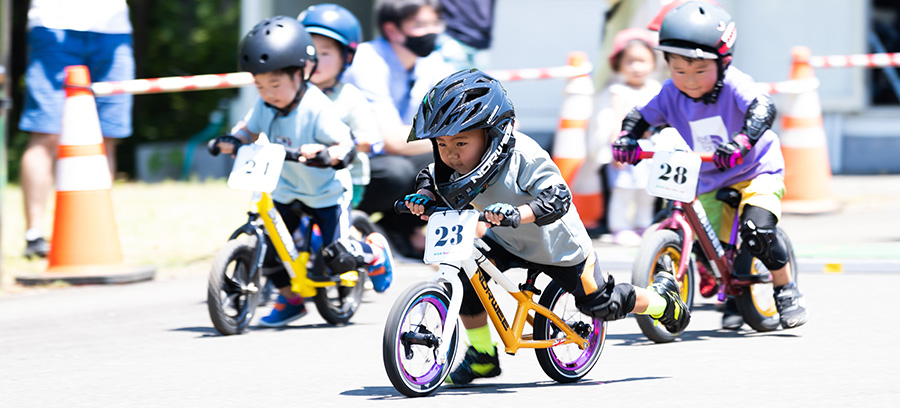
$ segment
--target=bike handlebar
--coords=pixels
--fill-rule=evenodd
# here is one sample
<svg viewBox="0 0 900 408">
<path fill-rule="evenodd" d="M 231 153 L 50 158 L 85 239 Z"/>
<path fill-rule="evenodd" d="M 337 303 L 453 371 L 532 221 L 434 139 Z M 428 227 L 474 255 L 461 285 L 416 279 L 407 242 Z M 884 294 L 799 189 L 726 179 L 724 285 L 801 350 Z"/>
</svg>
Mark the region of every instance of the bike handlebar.
<svg viewBox="0 0 900 408">
<path fill-rule="evenodd" d="M 713 158 L 714 154 L 713 152 L 688 152 L 696 155 L 700 157 L 702 162 L 713 162 Z M 653 151 L 641 151 L 639 155 L 639 159 L 649 159 L 653 157 L 655 152 Z M 742 164 L 744 158 L 740 158 L 737 160 L 737 164 Z"/>
<path fill-rule="evenodd" d="M 412 214 L 408 207 L 405 204 L 405 200 L 396 200 L 393 206 L 396 214 Z M 431 206 L 426 206 L 423 215 L 430 215 L 436 212 L 455 210 L 453 208 L 447 207 L 439 207 L 435 205 L 429 205 Z M 509 218 L 504 217 L 499 225 L 491 223 L 485 219 L 483 212 L 479 214 L 479 222 L 486 222 L 494 226 L 502 226 L 506 227 L 511 226 Z"/>
</svg>

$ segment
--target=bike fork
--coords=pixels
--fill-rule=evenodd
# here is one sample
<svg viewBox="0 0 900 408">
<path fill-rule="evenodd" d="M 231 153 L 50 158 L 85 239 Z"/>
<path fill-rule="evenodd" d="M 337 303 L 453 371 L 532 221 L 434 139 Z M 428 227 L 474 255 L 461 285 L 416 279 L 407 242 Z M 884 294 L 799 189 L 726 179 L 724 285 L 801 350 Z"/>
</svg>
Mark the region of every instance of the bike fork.
<svg viewBox="0 0 900 408">
<path fill-rule="evenodd" d="M 461 266 L 445 263 L 441 264 L 437 273 L 431 277 L 430 281 L 440 284 L 449 283 L 451 287 L 450 305 L 449 305 L 443 331 L 441 334 L 442 341 L 438 347 L 436 358 L 438 364 L 443 364 L 447 363 L 446 358 L 449 347 L 452 342 L 445 340 L 452 338 L 453 333 L 456 328 L 462 301 L 463 286 L 458 274 L 464 268 L 470 270 L 475 270 L 470 268 L 475 268 L 475 261 L 470 259 L 463 262 Z"/>
</svg>

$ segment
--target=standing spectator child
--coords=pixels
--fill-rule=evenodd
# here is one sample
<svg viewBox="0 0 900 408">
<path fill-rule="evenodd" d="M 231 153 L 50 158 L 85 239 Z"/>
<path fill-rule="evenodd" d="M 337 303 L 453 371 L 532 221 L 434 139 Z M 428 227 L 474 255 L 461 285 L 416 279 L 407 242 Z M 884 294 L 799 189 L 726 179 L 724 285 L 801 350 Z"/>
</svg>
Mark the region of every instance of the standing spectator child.
<svg viewBox="0 0 900 408">
<path fill-rule="evenodd" d="M 661 84 L 651 77 L 657 61 L 653 49 L 656 41 L 653 33 L 643 29 L 631 28 L 619 32 L 615 37 L 613 51 L 609 58 L 610 66 L 616 74 L 612 82 L 603 92 L 597 101 L 600 109 L 600 116 L 594 121 L 597 131 L 594 135 L 598 142 L 608 145 L 616 139 L 621 129 L 621 122 L 625 115 L 636 106 L 643 105 L 660 90 Z M 645 191 L 649 174 L 649 163 L 643 163 L 633 166 L 613 162 L 607 165 L 606 172 L 610 194 L 607 215 L 607 222 L 615 243 L 620 245 L 637 246 L 640 242 L 642 233 L 652 222 L 655 198 Z M 641 136 L 648 143 L 649 133 Z"/>
<path fill-rule="evenodd" d="M 125 0 L 102 0 L 80 1 L 58 0 L 31 0 L 28 16 L 28 61 L 25 74 L 26 91 L 24 109 L 18 126 L 21 130 L 29 132 L 29 141 L 21 159 L 20 180 L 22 186 L 26 219 L 26 257 L 46 257 L 50 248 L 44 237 L 43 220 L 46 205 L 53 183 L 53 169 L 56 161 L 65 95 L 62 85 L 65 79 L 64 67 L 72 65 L 86 65 L 94 82 L 127 80 L 134 79 L 134 60 L 132 46 L 132 28 L 129 18 L 129 9 Z M 131 94 L 120 94 L 96 99 L 105 152 L 113 178 L 116 171 L 115 148 L 117 140 L 130 136 L 132 132 L 131 120 L 132 98 Z"/>
<path fill-rule="evenodd" d="M 371 275 L 382 276 L 382 283 L 391 283 L 391 255 L 382 237 L 370 236 L 365 244 L 349 238 L 352 186 L 347 165 L 352 161 L 355 151 L 349 128 L 342 122 L 332 102 L 314 85 L 308 82 L 317 62 L 316 50 L 309 34 L 299 20 L 281 15 L 263 20 L 247 34 L 239 45 L 239 69 L 252 73 L 260 96 L 246 122 L 231 135 L 217 138 L 210 145 L 211 151 L 232 154 L 241 144 L 254 142 L 263 132 L 270 142 L 284 145 L 286 149 L 299 153 L 299 163 L 286 162 L 272 197 L 288 231 L 294 231 L 302 221 L 291 208 L 295 201 L 319 226 L 322 236 L 322 259 L 330 271 L 348 271 L 365 265 Z M 291 290 L 290 278 L 270 243 L 264 262 L 264 272 L 274 283 L 279 293 L 273 311 L 258 323 L 266 327 L 280 327 L 305 315 L 304 298 Z M 310 275 L 311 280 L 328 280 L 334 277 Z"/>
<path fill-rule="evenodd" d="M 792 277 L 786 243 L 776 235 L 776 226 L 781 214 L 781 199 L 784 193 L 784 161 L 777 135 L 770 129 L 775 117 L 775 107 L 769 95 L 759 92 L 752 78 L 731 65 L 732 51 L 737 35 L 736 26 L 728 12 L 713 3 L 689 1 L 672 9 L 665 14 L 660 27 L 658 50 L 663 51 L 672 78 L 664 83 L 661 91 L 646 104 L 632 110 L 623 122 L 620 137 L 612 144 L 616 161 L 638 164 L 641 149 L 636 139 L 650 127 L 668 124 L 674 127 L 695 152 L 714 152 L 714 164 L 705 163 L 700 167 L 698 197 L 720 237 L 729 237 L 734 217 L 740 217 L 741 252 L 752 254 L 771 271 L 775 303 L 784 329 L 802 326 L 807 320 L 803 297 Z M 715 198 L 716 191 L 730 187 L 742 194 L 737 214 Z M 730 310 L 726 300 L 723 327 L 735 329 L 740 327 L 742 320 L 732 325 L 737 308 Z"/>
</svg>

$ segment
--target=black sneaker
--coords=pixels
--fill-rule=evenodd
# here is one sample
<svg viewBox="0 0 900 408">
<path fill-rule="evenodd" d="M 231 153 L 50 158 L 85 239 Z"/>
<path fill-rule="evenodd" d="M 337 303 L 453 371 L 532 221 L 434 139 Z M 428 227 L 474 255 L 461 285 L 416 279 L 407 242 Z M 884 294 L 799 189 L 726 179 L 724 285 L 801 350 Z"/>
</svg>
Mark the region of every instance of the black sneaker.
<svg viewBox="0 0 900 408">
<path fill-rule="evenodd" d="M 728 330 L 739 330 L 745 322 L 738 309 L 736 301 L 733 297 L 729 296 L 724 303 L 722 322 L 722 328 Z"/>
<path fill-rule="evenodd" d="M 26 240 L 26 248 L 24 254 L 25 257 L 29 259 L 34 258 L 32 257 L 46 258 L 50 250 L 50 246 L 44 238 L 42 237 L 32 240 Z"/>
<path fill-rule="evenodd" d="M 777 309 L 780 316 L 780 321 L 782 328 L 787 329 L 797 327 L 806 323 L 807 317 L 805 307 L 805 302 L 802 295 L 793 282 L 790 284 L 775 288 L 774 297 Z"/>
<path fill-rule="evenodd" d="M 665 326 L 666 330 L 673 334 L 679 334 L 686 328 L 690 320 L 690 313 L 687 307 L 681 298 L 675 278 L 670 273 L 664 272 L 657 272 L 653 282 L 649 288 L 664 298 L 667 303 L 665 310 L 660 316 L 650 316 L 656 319 Z"/>
<path fill-rule="evenodd" d="M 464 359 L 460 364 L 445 380 L 446 384 L 460 385 L 469 384 L 473 379 L 495 377 L 501 374 L 496 346 L 494 346 L 494 356 L 480 352 L 470 345 L 466 351 Z"/>
</svg>

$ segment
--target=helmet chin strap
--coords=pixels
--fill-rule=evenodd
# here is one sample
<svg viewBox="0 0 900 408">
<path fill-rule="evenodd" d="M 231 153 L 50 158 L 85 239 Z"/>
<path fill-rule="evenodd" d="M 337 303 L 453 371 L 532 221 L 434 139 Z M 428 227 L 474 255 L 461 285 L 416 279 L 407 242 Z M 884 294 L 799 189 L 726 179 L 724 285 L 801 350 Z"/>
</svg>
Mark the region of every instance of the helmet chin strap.
<svg viewBox="0 0 900 408">
<path fill-rule="evenodd" d="M 273 109 L 277 112 L 277 115 L 284 116 L 288 116 L 293 108 L 298 103 L 301 98 L 307 87 L 307 83 L 315 71 L 317 67 L 317 61 L 313 64 L 313 69 L 311 72 L 309 77 L 304 77 L 303 74 L 304 74 L 301 67 L 301 82 L 299 87 L 292 101 L 283 108 L 279 108 L 266 102 L 263 104 L 266 106 Z"/>
</svg>

